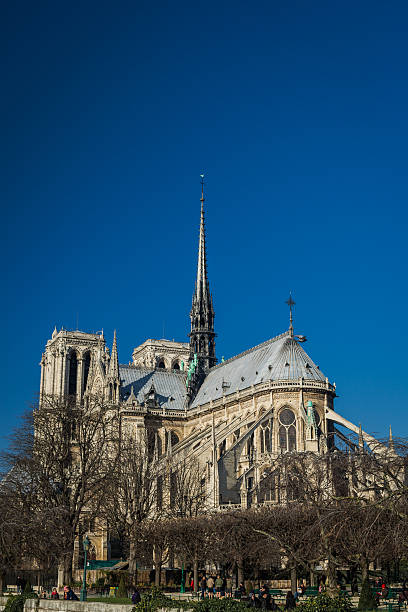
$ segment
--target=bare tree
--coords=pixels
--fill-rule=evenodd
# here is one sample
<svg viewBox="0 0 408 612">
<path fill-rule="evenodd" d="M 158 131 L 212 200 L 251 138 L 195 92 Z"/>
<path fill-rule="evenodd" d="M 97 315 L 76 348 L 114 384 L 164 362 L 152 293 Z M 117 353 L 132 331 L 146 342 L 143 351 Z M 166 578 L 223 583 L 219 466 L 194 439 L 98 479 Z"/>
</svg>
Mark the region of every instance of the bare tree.
<svg viewBox="0 0 408 612">
<path fill-rule="evenodd" d="M 136 581 L 137 558 L 143 553 L 141 545 L 143 539 L 141 535 L 141 526 L 145 520 L 162 515 L 163 466 L 150 444 L 148 435 L 144 432 L 138 432 L 134 438 L 128 433 L 123 434 L 120 443 L 120 460 L 117 464 L 111 480 L 105 491 L 103 505 L 103 512 L 107 519 L 112 532 L 123 538 L 129 547 L 129 572 Z"/>
<path fill-rule="evenodd" d="M 203 472 L 198 459 L 194 457 L 188 457 L 184 456 L 173 458 L 167 462 L 167 470 L 169 482 L 169 496 L 168 503 L 165 509 L 167 515 L 175 517 L 195 517 L 203 513 L 208 509 Z"/>
<path fill-rule="evenodd" d="M 31 519 L 27 525 L 33 525 L 32 531 L 35 535 L 28 543 L 27 553 L 31 553 L 34 558 L 38 557 L 39 543 L 44 535 L 44 542 L 48 541 L 48 550 L 58 557 L 59 563 L 64 572 L 64 583 L 72 583 L 72 572 L 74 543 L 79 533 L 80 523 L 84 516 L 93 517 L 100 516 L 101 502 L 107 483 L 113 476 L 117 461 L 118 420 L 116 411 L 99 397 L 88 398 L 81 406 L 69 399 L 43 396 L 41 405 L 25 416 L 21 427 L 16 430 L 8 452 L 3 456 L 8 472 L 7 480 L 19 499 L 22 508 L 26 508 Z M 59 537 L 48 539 L 50 525 Z M 48 556 L 45 550 L 42 555 L 43 560 Z"/>
<path fill-rule="evenodd" d="M 208 558 L 211 554 L 211 549 L 214 541 L 213 524 L 209 515 L 204 515 L 192 517 L 175 519 L 172 524 L 172 538 L 171 543 L 173 550 L 177 555 L 186 565 L 190 561 L 193 566 L 193 577 L 195 589 L 198 590 L 198 572 L 199 562 Z"/>
<path fill-rule="evenodd" d="M 160 587 L 161 577 L 161 571 L 163 566 L 169 559 L 173 551 L 173 540 L 175 533 L 176 525 L 174 521 L 170 519 L 165 519 L 157 519 L 148 520 L 139 526 L 138 535 L 144 551 L 150 552 L 153 565 L 155 569 L 155 585 Z"/>
</svg>

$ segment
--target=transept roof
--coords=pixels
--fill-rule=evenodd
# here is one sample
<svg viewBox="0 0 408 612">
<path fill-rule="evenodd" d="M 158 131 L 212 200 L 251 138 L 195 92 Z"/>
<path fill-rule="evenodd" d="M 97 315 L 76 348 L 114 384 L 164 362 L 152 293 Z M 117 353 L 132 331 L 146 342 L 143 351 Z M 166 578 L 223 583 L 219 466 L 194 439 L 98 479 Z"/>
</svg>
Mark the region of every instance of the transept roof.
<svg viewBox="0 0 408 612">
<path fill-rule="evenodd" d="M 220 398 L 223 394 L 228 395 L 265 381 L 294 380 L 302 377 L 306 380 L 325 381 L 325 376 L 306 353 L 289 331 L 246 351 L 212 368 L 201 386 L 191 407 L 195 407 Z"/>
</svg>

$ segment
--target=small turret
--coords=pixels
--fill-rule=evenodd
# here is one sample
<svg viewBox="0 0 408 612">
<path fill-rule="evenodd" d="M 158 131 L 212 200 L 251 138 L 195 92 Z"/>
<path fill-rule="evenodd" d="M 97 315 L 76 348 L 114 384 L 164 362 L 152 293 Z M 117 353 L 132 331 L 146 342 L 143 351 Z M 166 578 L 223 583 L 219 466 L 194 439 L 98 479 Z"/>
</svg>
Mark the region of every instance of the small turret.
<svg viewBox="0 0 408 612">
<path fill-rule="evenodd" d="M 394 453 L 395 451 L 394 443 L 393 438 L 391 425 L 390 424 L 389 431 L 389 435 L 388 448 L 391 453 Z"/>
<path fill-rule="evenodd" d="M 115 329 L 113 341 L 112 350 L 107 371 L 106 381 L 108 386 L 108 399 L 115 403 L 119 403 L 119 391 L 120 385 L 119 364 L 117 348 L 117 342 L 116 331 Z"/>
</svg>

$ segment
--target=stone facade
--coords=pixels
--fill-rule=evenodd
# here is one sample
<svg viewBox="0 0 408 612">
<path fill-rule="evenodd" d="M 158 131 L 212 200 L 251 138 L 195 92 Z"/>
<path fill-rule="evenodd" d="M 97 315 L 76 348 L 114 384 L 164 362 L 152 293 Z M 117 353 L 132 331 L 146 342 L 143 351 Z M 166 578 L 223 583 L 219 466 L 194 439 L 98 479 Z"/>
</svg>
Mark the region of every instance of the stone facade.
<svg viewBox="0 0 408 612">
<path fill-rule="evenodd" d="M 149 339 L 142 344 L 134 349 L 132 356 L 132 362 L 134 366 L 148 368 L 160 368 L 170 370 L 178 370 L 183 371 L 189 362 L 189 356 L 190 350 L 189 343 L 177 342 L 163 339 L 159 340 Z"/>
</svg>

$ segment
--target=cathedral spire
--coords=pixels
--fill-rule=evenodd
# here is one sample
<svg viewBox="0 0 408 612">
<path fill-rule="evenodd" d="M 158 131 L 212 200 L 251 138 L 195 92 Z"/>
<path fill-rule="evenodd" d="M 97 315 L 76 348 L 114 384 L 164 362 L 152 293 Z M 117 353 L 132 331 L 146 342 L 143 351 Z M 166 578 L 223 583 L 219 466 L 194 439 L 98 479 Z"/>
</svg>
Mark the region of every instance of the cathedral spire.
<svg viewBox="0 0 408 612">
<path fill-rule="evenodd" d="M 212 297 L 209 286 L 207 271 L 206 236 L 205 231 L 204 200 L 205 202 L 204 189 L 204 175 L 201 175 L 201 209 L 198 252 L 197 276 L 190 315 L 191 322 L 190 343 L 190 366 L 194 360 L 195 365 L 191 373 L 189 381 L 194 378 L 197 387 L 197 382 L 210 368 L 216 364 L 215 347 L 214 316 L 215 316 Z"/>
<path fill-rule="evenodd" d="M 197 275 L 195 292 L 195 296 L 197 300 L 203 299 L 208 301 L 211 297 L 209 290 L 209 286 L 207 274 L 206 242 L 205 229 L 204 203 L 205 199 L 204 194 L 204 175 L 201 175 L 201 211 L 200 224 L 199 239 L 198 256 Z"/>
</svg>

